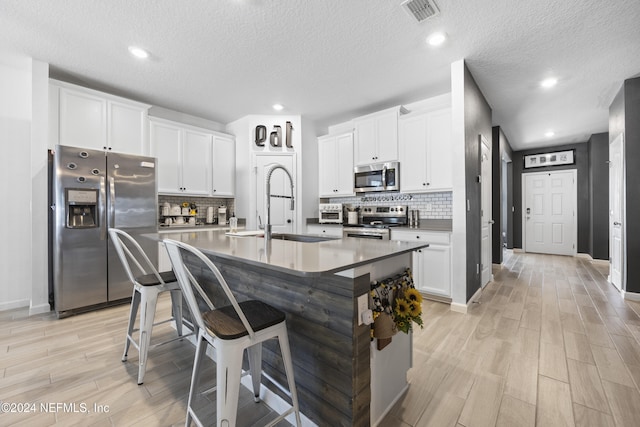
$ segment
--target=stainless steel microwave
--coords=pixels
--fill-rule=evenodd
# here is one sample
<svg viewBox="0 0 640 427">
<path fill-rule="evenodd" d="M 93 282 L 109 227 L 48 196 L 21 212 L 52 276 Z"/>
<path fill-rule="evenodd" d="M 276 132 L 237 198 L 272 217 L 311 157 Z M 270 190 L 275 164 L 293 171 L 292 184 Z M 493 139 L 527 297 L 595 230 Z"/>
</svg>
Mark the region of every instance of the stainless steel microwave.
<svg viewBox="0 0 640 427">
<path fill-rule="evenodd" d="M 391 191 L 399 191 L 399 162 L 387 162 L 354 167 L 354 191 L 357 193 Z"/>
</svg>

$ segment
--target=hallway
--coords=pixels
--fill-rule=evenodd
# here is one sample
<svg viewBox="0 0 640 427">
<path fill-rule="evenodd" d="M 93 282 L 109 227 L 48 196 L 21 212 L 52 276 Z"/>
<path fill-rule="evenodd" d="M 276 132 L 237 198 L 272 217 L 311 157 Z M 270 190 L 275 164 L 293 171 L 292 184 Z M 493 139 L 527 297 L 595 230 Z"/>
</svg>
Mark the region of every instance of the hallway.
<svg viewBox="0 0 640 427">
<path fill-rule="evenodd" d="M 513 253 L 501 267 L 494 266 L 495 280 L 484 289 L 480 304 L 474 304 L 467 315 L 452 312 L 447 305 L 428 301 L 424 306 L 424 329 L 414 331 L 414 367 L 409 371 L 410 387 L 380 425 L 387 427 L 424 426 L 444 427 L 507 426 L 638 426 L 640 422 L 640 303 L 622 300 L 615 288 L 606 281 L 608 265 L 601 262 L 594 263 L 582 258 L 522 253 Z"/>
</svg>

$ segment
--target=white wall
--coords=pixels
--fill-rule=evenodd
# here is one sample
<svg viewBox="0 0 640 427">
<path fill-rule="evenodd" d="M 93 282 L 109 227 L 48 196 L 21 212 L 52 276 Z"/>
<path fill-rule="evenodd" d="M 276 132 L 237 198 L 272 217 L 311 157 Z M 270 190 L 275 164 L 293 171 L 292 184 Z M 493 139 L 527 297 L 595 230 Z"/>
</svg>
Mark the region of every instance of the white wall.
<svg viewBox="0 0 640 427">
<path fill-rule="evenodd" d="M 31 60 L 0 53 L 0 139 L 2 154 L 0 158 L 0 197 L 3 203 L 0 209 L 0 269 L 3 275 L 0 285 L 0 309 L 7 309 L 29 305 L 32 291 L 32 237 L 31 222 L 29 215 L 31 208 L 32 187 L 31 174 L 31 119 L 32 101 L 31 84 Z"/>
<path fill-rule="evenodd" d="M 459 60 L 451 64 L 451 73 L 452 91 L 451 95 L 452 117 L 452 132 L 451 139 L 453 152 L 452 157 L 453 196 L 452 205 L 452 272 L 452 309 L 466 312 L 466 214 L 467 210 L 466 201 L 465 174 L 465 142 L 464 119 L 464 60 Z"/>
</svg>

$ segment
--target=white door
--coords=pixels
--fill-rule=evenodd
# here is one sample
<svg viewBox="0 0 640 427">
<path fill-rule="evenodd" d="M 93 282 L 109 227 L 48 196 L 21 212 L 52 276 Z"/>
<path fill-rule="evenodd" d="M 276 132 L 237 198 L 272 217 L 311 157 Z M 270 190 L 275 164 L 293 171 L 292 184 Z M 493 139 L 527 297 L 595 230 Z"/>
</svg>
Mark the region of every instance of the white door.
<svg viewBox="0 0 640 427">
<path fill-rule="evenodd" d="M 624 246 L 624 230 L 623 226 L 624 198 L 624 174 L 623 135 L 621 134 L 610 144 L 609 151 L 609 204 L 610 226 L 610 275 L 609 279 L 614 286 L 620 291 L 623 287 Z"/>
<path fill-rule="evenodd" d="M 292 233 L 294 229 L 293 219 L 295 218 L 295 210 L 290 210 L 290 206 L 291 200 L 287 198 L 275 197 L 274 196 L 291 196 L 291 188 L 289 180 L 284 171 L 278 169 L 273 172 L 271 179 L 271 193 L 270 220 L 272 227 L 272 232 L 287 233 Z M 296 190 L 296 181 L 295 183 L 296 172 L 294 168 L 295 160 L 293 155 L 255 155 L 256 197 L 256 220 L 257 224 L 264 224 L 266 220 L 266 172 L 270 165 L 275 163 L 283 165 L 291 174 L 294 179 L 294 193 Z M 297 209 L 297 203 L 293 206 Z"/>
<path fill-rule="evenodd" d="M 524 248 L 526 252 L 530 252 L 563 255 L 576 255 L 576 175 L 576 169 L 568 170 L 524 174 L 523 187 L 523 212 Z"/>
<path fill-rule="evenodd" d="M 491 148 L 485 138 L 480 136 L 481 144 L 481 232 L 481 286 L 484 287 L 492 278 L 492 235 L 491 231 L 493 222 L 492 217 L 492 196 L 491 191 L 492 187 L 491 166 Z"/>
</svg>

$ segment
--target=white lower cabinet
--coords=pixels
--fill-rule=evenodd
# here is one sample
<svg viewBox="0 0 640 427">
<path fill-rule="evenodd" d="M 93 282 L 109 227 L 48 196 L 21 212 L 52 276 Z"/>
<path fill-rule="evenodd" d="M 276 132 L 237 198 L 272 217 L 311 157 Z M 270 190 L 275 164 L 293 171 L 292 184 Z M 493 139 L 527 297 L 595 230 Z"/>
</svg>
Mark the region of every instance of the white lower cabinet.
<svg viewBox="0 0 640 427">
<path fill-rule="evenodd" d="M 391 239 L 393 240 L 413 242 L 417 241 L 429 243 L 429 247 L 416 250 L 413 254 L 413 277 L 416 288 L 422 292 L 438 296 L 451 298 L 451 252 L 450 239 L 451 233 L 447 232 L 399 229 L 392 229 L 391 234 Z"/>
<path fill-rule="evenodd" d="M 342 226 L 338 224 L 308 224 L 306 229 L 307 234 L 324 235 L 331 237 L 337 237 L 342 238 Z"/>
</svg>

